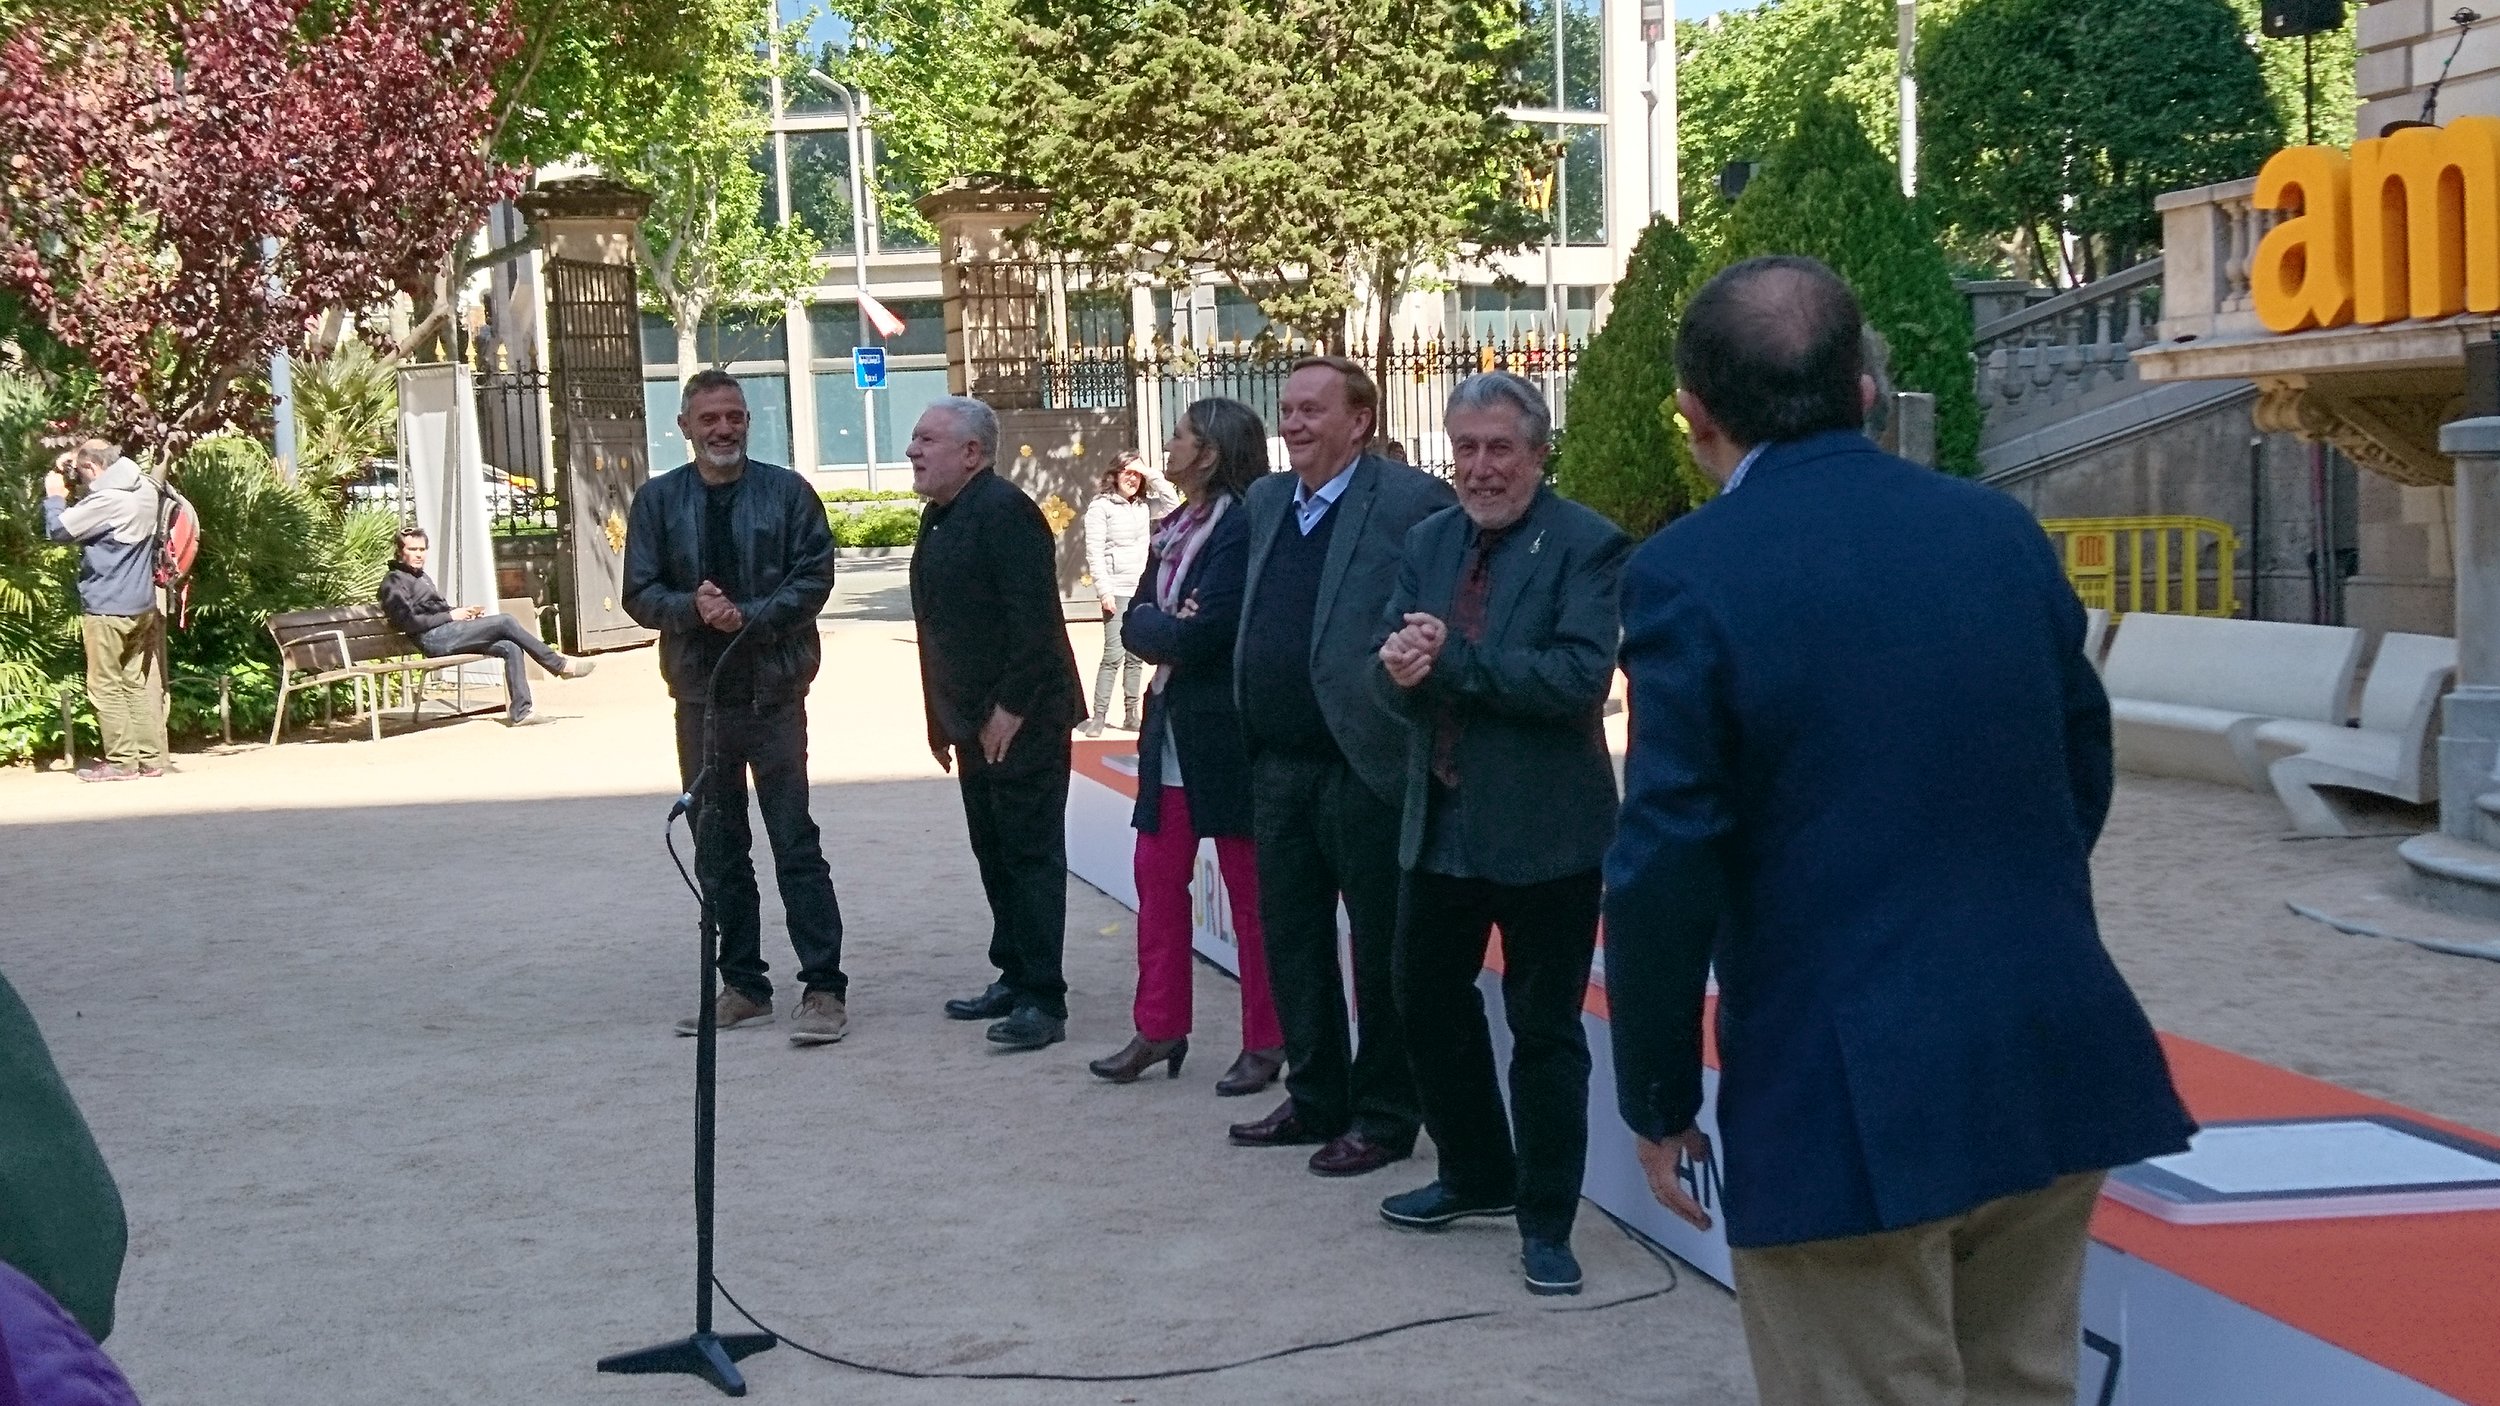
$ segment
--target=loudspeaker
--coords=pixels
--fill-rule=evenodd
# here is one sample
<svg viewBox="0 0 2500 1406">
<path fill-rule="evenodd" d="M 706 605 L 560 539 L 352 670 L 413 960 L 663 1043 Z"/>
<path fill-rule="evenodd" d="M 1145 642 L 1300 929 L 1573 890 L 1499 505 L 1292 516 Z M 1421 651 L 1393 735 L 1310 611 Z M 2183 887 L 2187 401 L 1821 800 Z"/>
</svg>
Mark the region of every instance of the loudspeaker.
<svg viewBox="0 0 2500 1406">
<path fill-rule="evenodd" d="M 2343 27 L 2347 18 L 2345 0 L 2263 0 L 2261 15 L 2262 33 L 2269 38 L 2299 37 L 2335 31 Z"/>
</svg>

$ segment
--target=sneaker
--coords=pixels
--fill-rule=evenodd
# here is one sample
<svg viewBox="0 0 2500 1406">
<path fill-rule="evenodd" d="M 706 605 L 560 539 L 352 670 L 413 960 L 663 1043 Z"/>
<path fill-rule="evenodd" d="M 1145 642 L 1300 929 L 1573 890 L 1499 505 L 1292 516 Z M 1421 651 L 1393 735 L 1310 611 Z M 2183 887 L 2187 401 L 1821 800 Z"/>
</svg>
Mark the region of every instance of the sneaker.
<svg viewBox="0 0 2500 1406">
<path fill-rule="evenodd" d="M 519 727 L 529 723 L 535 714 L 534 703 L 523 703 L 510 709 L 507 716 L 507 725 L 511 727 Z"/>
<path fill-rule="evenodd" d="M 845 999 L 829 991 L 808 991 L 794 1013 L 789 1036 L 792 1045 L 809 1046 L 838 1042 L 847 1034 L 848 1021 Z"/>
<path fill-rule="evenodd" d="M 567 656 L 563 669 L 559 671 L 558 677 L 570 680 L 586 677 L 592 673 L 596 666 L 596 660 L 574 656 Z"/>
<path fill-rule="evenodd" d="M 88 783 L 118 781 L 133 778 L 134 773 L 106 761 L 98 760 L 78 769 L 73 773 L 79 781 Z"/>
<path fill-rule="evenodd" d="M 167 774 L 168 768 L 162 765 L 154 765 L 143 763 L 131 771 L 132 776 L 138 779 L 156 779 L 161 778 Z"/>
<path fill-rule="evenodd" d="M 1580 1294 L 1582 1287 L 1581 1269 L 1567 1241 L 1534 1237 L 1523 1237 L 1522 1262 L 1525 1286 L 1530 1294 L 1542 1296 L 1570 1296 Z"/>
<path fill-rule="evenodd" d="M 1421 1188 L 1384 1199 L 1379 1206 L 1380 1216 L 1390 1224 L 1412 1229 L 1437 1229 L 1467 1218 L 1503 1218 L 1515 1215 L 1515 1205 L 1507 1201 L 1477 1200 L 1461 1196 L 1437 1180 Z"/>
<path fill-rule="evenodd" d="M 1104 730 L 1104 721 L 1099 718 L 1089 718 L 1079 729 L 1086 738 L 1099 738 Z"/>
<path fill-rule="evenodd" d="M 714 1007 L 716 1027 L 723 1032 L 753 1025 L 770 1024 L 774 1017 L 773 1005 L 769 998 L 759 1001 L 733 988 L 725 988 L 717 994 Z M 700 1014 L 679 1020 L 675 1028 L 680 1035 L 699 1034 Z"/>
<path fill-rule="evenodd" d="M 1121 729 L 1133 733 L 1142 731 L 1142 720 L 1138 709 L 1133 705 L 1126 710 L 1123 721 L 1120 725 Z"/>
</svg>

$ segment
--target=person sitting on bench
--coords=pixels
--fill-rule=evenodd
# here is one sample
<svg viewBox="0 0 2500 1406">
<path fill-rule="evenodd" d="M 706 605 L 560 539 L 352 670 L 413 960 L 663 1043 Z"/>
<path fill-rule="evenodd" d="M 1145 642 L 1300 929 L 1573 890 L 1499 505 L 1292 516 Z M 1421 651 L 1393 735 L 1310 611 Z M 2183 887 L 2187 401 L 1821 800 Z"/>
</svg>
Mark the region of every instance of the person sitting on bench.
<svg viewBox="0 0 2500 1406">
<path fill-rule="evenodd" d="M 512 616 L 487 614 L 481 606 L 451 607 L 424 572 L 431 539 L 424 530 L 411 527 L 398 534 L 396 555 L 381 585 L 379 599 L 386 616 L 430 658 L 465 653 L 491 653 L 502 658 L 509 700 L 508 723 L 516 727 L 528 721 L 534 709 L 523 663 L 524 653 L 559 678 L 574 679 L 589 675 L 595 662 L 587 658 L 569 658 L 555 651 Z"/>
</svg>

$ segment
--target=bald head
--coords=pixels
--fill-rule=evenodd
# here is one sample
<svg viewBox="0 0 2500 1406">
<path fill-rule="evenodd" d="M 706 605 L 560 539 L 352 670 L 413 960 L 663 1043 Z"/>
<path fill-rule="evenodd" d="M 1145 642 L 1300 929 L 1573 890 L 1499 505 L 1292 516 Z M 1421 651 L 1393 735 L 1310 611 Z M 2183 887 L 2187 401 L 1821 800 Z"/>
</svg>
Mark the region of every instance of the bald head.
<svg viewBox="0 0 2500 1406">
<path fill-rule="evenodd" d="M 1741 446 L 1786 442 L 1833 430 L 1859 430 L 1864 426 L 1862 319 L 1857 299 L 1846 283 L 1823 264 L 1807 257 L 1780 255 L 1745 260 L 1716 275 L 1690 300 L 1674 352 L 1680 389 L 1697 399 L 1732 441 Z"/>
</svg>

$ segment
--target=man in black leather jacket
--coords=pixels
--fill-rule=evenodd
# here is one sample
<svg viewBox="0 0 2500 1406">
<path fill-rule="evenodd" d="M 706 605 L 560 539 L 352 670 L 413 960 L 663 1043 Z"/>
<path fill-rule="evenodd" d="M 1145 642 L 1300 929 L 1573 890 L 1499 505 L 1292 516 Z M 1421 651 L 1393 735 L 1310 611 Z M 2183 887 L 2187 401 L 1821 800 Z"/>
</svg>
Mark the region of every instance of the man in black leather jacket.
<svg viewBox="0 0 2500 1406">
<path fill-rule="evenodd" d="M 748 418 L 742 389 L 726 372 L 707 368 L 686 382 L 677 424 L 696 455 L 690 464 L 646 481 L 632 501 L 624 571 L 625 609 L 635 621 L 658 632 L 661 668 L 677 707 L 676 734 L 681 773 L 692 789 L 708 763 L 696 810 L 697 871 L 719 929 L 717 1024 L 722 1031 L 773 1022 L 772 989 L 760 945 L 760 899 L 751 856 L 746 777 L 754 775 L 804 993 L 790 1029 L 793 1044 L 829 1044 L 847 1033 L 847 979 L 840 967 L 842 921 L 818 831 L 808 812 L 805 696 L 821 661 L 815 618 L 832 591 L 833 543 L 822 503 L 802 475 L 746 458 Z M 680 1033 L 696 1032 L 692 1015 L 678 1023 Z"/>
</svg>

